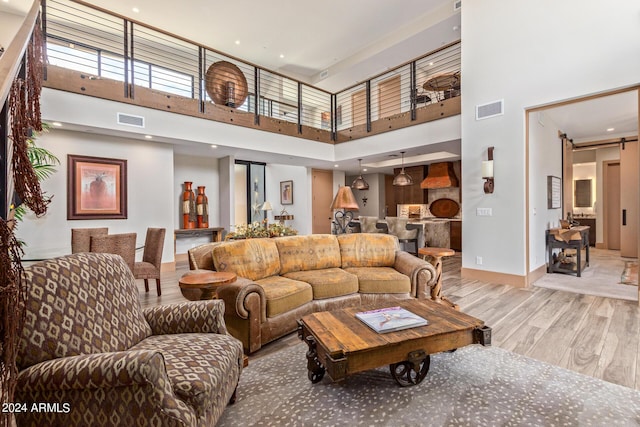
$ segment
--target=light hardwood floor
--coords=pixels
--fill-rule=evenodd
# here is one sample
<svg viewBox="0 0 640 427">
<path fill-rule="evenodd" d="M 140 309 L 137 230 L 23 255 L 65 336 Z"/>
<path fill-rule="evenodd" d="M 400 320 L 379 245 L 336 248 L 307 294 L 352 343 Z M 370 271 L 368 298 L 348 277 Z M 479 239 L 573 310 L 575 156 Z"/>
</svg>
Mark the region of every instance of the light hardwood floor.
<svg viewBox="0 0 640 427">
<path fill-rule="evenodd" d="M 482 320 L 493 329 L 492 345 L 578 372 L 611 382 L 640 390 L 640 309 L 637 302 L 583 295 L 534 287 L 522 289 L 510 286 L 460 279 L 460 256 L 444 259 L 443 293 L 460 305 L 461 310 Z M 144 292 L 143 282 L 138 280 L 142 307 L 184 301 L 178 286 L 178 279 L 188 268 L 186 261 L 177 263 L 176 272 L 162 273 L 162 297 L 157 297 L 153 286 L 148 294 Z M 297 335 L 293 333 L 264 347 L 250 357 L 250 361 L 298 343 Z"/>
</svg>

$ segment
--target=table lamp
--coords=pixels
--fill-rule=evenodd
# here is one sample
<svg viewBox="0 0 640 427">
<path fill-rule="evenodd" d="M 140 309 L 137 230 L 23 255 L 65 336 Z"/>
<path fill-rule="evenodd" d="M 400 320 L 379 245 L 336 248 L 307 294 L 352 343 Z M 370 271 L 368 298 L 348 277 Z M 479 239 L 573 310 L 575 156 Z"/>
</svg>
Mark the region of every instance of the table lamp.
<svg viewBox="0 0 640 427">
<path fill-rule="evenodd" d="M 353 214 L 350 210 L 358 211 L 359 207 L 356 201 L 350 186 L 340 186 L 330 207 L 331 210 L 343 209 L 342 211 L 338 210 L 334 216 L 337 227 L 338 234 L 344 234 L 348 225 L 353 218 Z"/>
<path fill-rule="evenodd" d="M 261 206 L 261 210 L 265 211 L 265 228 L 268 228 L 268 211 L 272 211 L 272 207 L 269 201 L 265 201 Z"/>
</svg>

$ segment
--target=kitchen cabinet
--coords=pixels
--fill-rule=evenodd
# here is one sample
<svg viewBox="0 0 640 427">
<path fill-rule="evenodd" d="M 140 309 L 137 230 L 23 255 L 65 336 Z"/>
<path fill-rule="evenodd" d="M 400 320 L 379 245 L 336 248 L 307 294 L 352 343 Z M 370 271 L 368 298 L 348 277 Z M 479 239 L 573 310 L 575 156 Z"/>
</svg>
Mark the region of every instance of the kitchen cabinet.
<svg viewBox="0 0 640 427">
<path fill-rule="evenodd" d="M 427 190 L 420 187 L 420 184 L 424 179 L 426 175 L 426 168 L 423 164 L 419 166 L 405 167 L 405 171 L 413 180 L 413 185 L 401 187 L 397 186 L 393 187 L 395 193 L 394 197 L 398 204 L 427 204 Z M 394 171 L 394 176 L 400 173 L 401 168 L 396 168 Z"/>
<path fill-rule="evenodd" d="M 462 232 L 461 221 L 452 220 L 450 223 L 450 248 L 458 251 L 462 251 Z"/>
</svg>

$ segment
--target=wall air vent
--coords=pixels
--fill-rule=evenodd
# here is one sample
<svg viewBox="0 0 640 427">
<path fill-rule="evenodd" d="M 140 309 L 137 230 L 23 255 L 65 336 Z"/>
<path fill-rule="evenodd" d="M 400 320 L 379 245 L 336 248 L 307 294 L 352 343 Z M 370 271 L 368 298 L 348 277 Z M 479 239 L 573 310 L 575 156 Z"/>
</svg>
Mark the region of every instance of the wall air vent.
<svg viewBox="0 0 640 427">
<path fill-rule="evenodd" d="M 454 8 L 454 12 L 459 11 L 461 8 L 461 4 L 462 0 L 454 0 L 454 4 L 453 2 Z"/>
<path fill-rule="evenodd" d="M 504 100 L 500 100 L 481 105 L 476 105 L 476 120 L 486 119 L 489 118 L 504 114 Z"/>
<path fill-rule="evenodd" d="M 121 125 L 134 126 L 134 127 L 145 128 L 145 118 L 142 116 L 138 116 L 127 114 L 121 113 L 117 113 L 117 123 Z"/>
<path fill-rule="evenodd" d="M 329 76 L 329 71 L 328 69 L 324 69 L 326 70 L 321 71 L 318 78 L 323 79 Z"/>
</svg>

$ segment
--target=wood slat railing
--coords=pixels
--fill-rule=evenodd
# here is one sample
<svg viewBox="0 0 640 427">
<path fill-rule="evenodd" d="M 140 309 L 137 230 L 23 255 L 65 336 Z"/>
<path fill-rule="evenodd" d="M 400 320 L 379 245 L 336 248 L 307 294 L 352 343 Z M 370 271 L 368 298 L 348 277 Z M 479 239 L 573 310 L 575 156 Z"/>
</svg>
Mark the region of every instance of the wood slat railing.
<svg viewBox="0 0 640 427">
<path fill-rule="evenodd" d="M 3 54 L 0 58 L 0 105 L 4 104 L 8 96 L 12 84 L 20 68 L 21 62 L 32 34 L 34 27 L 40 8 L 40 0 L 34 0 L 31 8 L 26 16 L 24 21 L 18 32 Z"/>
</svg>

